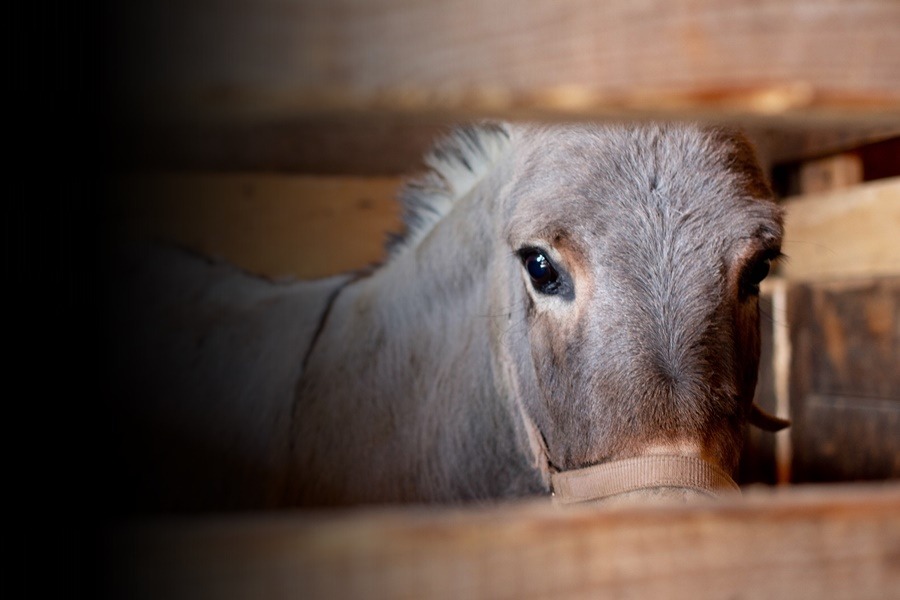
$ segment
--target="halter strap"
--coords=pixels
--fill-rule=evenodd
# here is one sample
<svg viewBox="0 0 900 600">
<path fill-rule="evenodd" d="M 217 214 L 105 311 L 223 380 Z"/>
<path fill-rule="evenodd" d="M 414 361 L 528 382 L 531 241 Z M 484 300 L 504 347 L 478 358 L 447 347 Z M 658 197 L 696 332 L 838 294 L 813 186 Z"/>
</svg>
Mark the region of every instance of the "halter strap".
<svg viewBox="0 0 900 600">
<path fill-rule="evenodd" d="M 534 464 L 553 494 L 553 504 L 558 506 L 595 501 L 638 490 L 666 487 L 680 488 L 699 492 L 711 497 L 741 494 L 740 488 L 728 474 L 717 466 L 698 457 L 671 455 L 646 455 L 607 462 L 580 469 L 559 471 L 551 465 L 547 448 L 542 435 L 519 402 L 518 405 L 534 460 Z"/>
<path fill-rule="evenodd" d="M 727 473 L 711 463 L 696 457 L 664 455 L 648 455 L 608 462 L 581 469 L 552 473 L 551 478 L 554 504 L 561 505 L 598 500 L 637 490 L 664 487 L 675 487 L 697 491 L 712 497 L 728 494 L 740 494 L 740 489 Z"/>
<path fill-rule="evenodd" d="M 552 494 L 553 503 L 558 506 L 583 502 L 590 502 L 638 490 L 668 487 L 697 491 L 711 497 L 741 494 L 740 488 L 728 474 L 717 466 L 698 457 L 671 455 L 648 455 L 612 461 L 580 469 L 560 471 L 552 464 L 544 437 L 526 410 L 520 392 L 515 374 L 512 370 L 512 361 L 506 349 L 501 347 L 505 368 L 501 371 L 511 392 L 515 410 L 519 416 L 532 457 L 532 464 Z"/>
</svg>

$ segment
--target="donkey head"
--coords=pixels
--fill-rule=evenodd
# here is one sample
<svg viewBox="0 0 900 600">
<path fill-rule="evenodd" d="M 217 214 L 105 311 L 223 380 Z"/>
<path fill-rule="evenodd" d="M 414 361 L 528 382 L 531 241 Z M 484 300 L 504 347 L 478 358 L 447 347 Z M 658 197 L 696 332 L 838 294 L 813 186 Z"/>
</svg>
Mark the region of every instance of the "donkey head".
<svg viewBox="0 0 900 600">
<path fill-rule="evenodd" d="M 500 341 L 511 352 L 523 409 L 540 434 L 552 469 L 568 470 L 646 454 L 671 454 L 701 457 L 729 472 L 737 466 L 745 424 L 757 414 L 752 403 L 760 356 L 758 288 L 780 250 L 783 220 L 748 143 L 734 132 L 683 125 L 647 125 L 634 127 L 510 128 L 513 175 L 502 193 L 509 219 L 502 234 L 509 246 L 504 268 L 511 271 L 503 298 L 520 311 L 513 313 Z"/>
</svg>

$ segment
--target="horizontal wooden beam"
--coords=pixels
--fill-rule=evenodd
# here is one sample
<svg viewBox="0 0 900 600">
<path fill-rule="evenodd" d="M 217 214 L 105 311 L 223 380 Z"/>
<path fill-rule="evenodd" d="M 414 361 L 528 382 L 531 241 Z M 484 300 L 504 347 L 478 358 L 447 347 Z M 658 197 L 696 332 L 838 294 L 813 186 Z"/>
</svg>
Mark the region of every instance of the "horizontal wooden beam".
<svg viewBox="0 0 900 600">
<path fill-rule="evenodd" d="M 786 278 L 794 280 L 815 280 L 878 276 L 900 275 L 900 244 L 897 239 L 900 228 L 900 178 L 895 177 L 871 182 L 845 189 L 788 199 L 784 204 L 786 212 L 784 251 L 788 258 L 780 266 L 781 272 Z"/>
<path fill-rule="evenodd" d="M 454 124 L 447 120 L 364 115 L 351 115 L 263 120 L 251 122 L 211 122 L 132 124 L 118 128 L 116 163 L 121 171 L 134 170 L 217 172 L 260 172 L 336 176 L 393 176 L 410 173 L 421 166 L 421 159 L 437 137 L 448 132 Z"/>
<path fill-rule="evenodd" d="M 406 174 L 420 166 L 422 157 L 437 137 L 443 135 L 458 122 L 451 118 L 395 115 L 345 114 L 297 117 L 247 122 L 197 121 L 123 126 L 117 130 L 119 148 L 115 158 L 120 167 L 161 170 L 233 172 L 274 172 L 300 174 L 374 176 Z M 853 149 L 864 144 L 900 136 L 900 118 L 896 125 L 850 125 L 838 123 L 829 126 L 801 127 L 743 127 L 757 148 L 763 165 L 791 162 Z"/>
<path fill-rule="evenodd" d="M 762 123 L 895 123 L 900 114 L 900 6 L 892 0 L 792 0 L 610 1 L 562 0 L 555 2 L 448 0 L 441 2 L 411 2 L 407 0 L 313 0 L 289 4 L 275 0 L 191 0 L 179 2 L 145 1 L 123 5 L 113 30 L 119 62 L 113 78 L 126 105 L 140 107 L 143 114 L 194 121 L 259 122 L 309 115 L 365 113 L 431 115 L 455 118 L 660 118 L 747 119 Z"/>
<path fill-rule="evenodd" d="M 224 258 L 247 271 L 274 278 L 315 278 L 362 268 L 384 258 L 388 233 L 401 231 L 399 206 L 394 197 L 401 180 L 395 178 L 360 178 L 298 177 L 258 174 L 167 174 L 163 175 L 136 175 L 118 178 L 111 187 L 107 215 L 107 225 L 115 238 L 130 240 L 156 240 L 185 246 L 209 256 Z"/>
<path fill-rule="evenodd" d="M 882 599 L 894 596 L 900 585 L 900 486 L 895 483 L 882 486 L 806 487 L 774 491 L 752 491 L 743 499 L 705 506 L 638 507 L 602 510 L 587 508 L 558 509 L 542 502 L 467 509 L 391 509 L 312 513 L 294 512 L 159 520 L 120 528 L 108 539 L 106 570 L 114 596 L 138 598 L 437 598 L 656 598 L 687 599 Z"/>
</svg>

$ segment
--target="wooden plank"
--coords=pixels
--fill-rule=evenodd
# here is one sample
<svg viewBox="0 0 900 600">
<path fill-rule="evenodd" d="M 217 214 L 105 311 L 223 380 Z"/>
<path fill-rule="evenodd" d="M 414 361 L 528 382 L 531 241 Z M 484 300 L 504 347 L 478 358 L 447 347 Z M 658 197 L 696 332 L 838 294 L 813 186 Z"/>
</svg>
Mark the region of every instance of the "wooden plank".
<svg viewBox="0 0 900 600">
<path fill-rule="evenodd" d="M 850 3 L 839 0 L 702 0 L 698 1 L 562 0 L 554 3 L 463 0 L 427 3 L 404 0 L 316 0 L 292 4 L 271 0 L 191 0 L 187 2 L 142 2 L 121 8 L 115 26 L 118 62 L 112 78 L 126 106 L 140 106 L 147 114 L 201 120 L 247 121 L 355 111 L 462 117 L 569 118 L 674 117 L 757 120 L 763 122 L 894 123 L 900 114 L 900 6 L 892 0 L 871 0 Z"/>
<path fill-rule="evenodd" d="M 435 118 L 350 113 L 339 115 L 296 117 L 268 120 L 213 122 L 198 120 L 186 122 L 146 125 L 124 125 L 116 130 L 119 150 L 114 157 L 119 166 L 127 169 L 197 171 L 254 171 L 332 175 L 380 176 L 405 174 L 418 167 L 425 152 L 437 137 L 453 126 L 454 118 Z M 850 150 L 862 145 L 900 135 L 900 127 L 839 125 L 807 127 L 745 128 L 765 165 L 816 158 Z"/>
<path fill-rule="evenodd" d="M 771 167 L 772 186 L 779 197 L 786 198 L 808 194 L 816 194 L 864 182 L 900 176 L 900 131 L 892 132 L 885 128 L 886 137 L 868 139 L 858 131 L 851 133 L 844 141 L 849 143 L 835 147 L 823 137 L 807 148 L 817 152 L 800 153 L 786 160 L 763 162 Z M 797 138 L 786 131 L 786 135 L 775 137 L 763 143 L 782 141 L 786 144 L 775 149 L 775 154 L 783 154 L 802 150 L 791 146 Z M 763 146 L 761 154 L 764 158 L 773 147 Z M 806 141 L 814 141 L 813 136 Z M 812 166 L 812 173 L 808 172 Z"/>
<path fill-rule="evenodd" d="M 394 178 L 341 178 L 232 174 L 158 174 L 123 177 L 116 180 L 110 195 L 108 217 L 111 229 L 119 237 L 132 240 L 155 239 L 186 246 L 207 255 L 224 258 L 248 271 L 275 278 L 316 278 L 361 268 L 385 258 L 384 250 L 388 232 L 400 232 L 399 204 L 393 199 L 401 180 Z"/>
<path fill-rule="evenodd" d="M 844 190 L 822 194 L 788 199 L 784 204 L 787 211 L 783 249 L 788 258 L 780 267 L 782 275 L 793 280 L 816 280 L 900 274 L 900 244 L 897 237 L 900 226 L 900 178 L 895 177 L 871 182 Z"/>
<path fill-rule="evenodd" d="M 151 598 L 493 598 L 664 598 L 867 599 L 895 597 L 900 584 L 900 485 L 803 488 L 776 492 L 752 489 L 745 498 L 713 505 L 638 507 L 601 510 L 584 507 L 561 510 L 540 502 L 465 509 L 391 509 L 312 513 L 278 513 L 158 520 L 121 528 L 108 539 L 106 571 L 114 597 Z"/>
<path fill-rule="evenodd" d="M 212 122 L 198 121 L 145 125 L 126 125 L 118 129 L 116 161 L 121 170 L 170 170 L 204 172 L 270 172 L 323 175 L 379 176 L 407 174 L 420 167 L 423 156 L 438 136 L 446 133 L 452 126 L 450 120 L 396 117 L 347 114 L 338 116 L 295 118 L 241 122 Z"/>
<path fill-rule="evenodd" d="M 862 159 L 859 155 L 851 153 L 846 153 L 806 162 L 801 166 L 799 175 L 800 181 L 800 191 L 801 195 L 819 194 L 852 187 L 863 182 L 863 164 Z"/>
<path fill-rule="evenodd" d="M 793 358 L 791 377 L 792 414 L 795 418 L 791 429 L 795 481 L 835 481 L 900 478 L 900 371 L 897 360 L 900 355 L 900 277 L 840 282 L 799 284 L 791 287 L 789 292 L 791 339 Z"/>
<path fill-rule="evenodd" d="M 768 413 L 792 421 L 790 394 L 791 345 L 787 308 L 787 291 L 790 284 L 781 277 L 772 276 L 762 282 L 759 302 L 761 347 L 757 388 L 755 394 L 754 402 Z M 785 484 L 791 482 L 792 451 L 791 428 L 773 434 L 751 426 L 747 426 L 738 474 L 740 484 L 758 483 Z"/>
<path fill-rule="evenodd" d="M 886 125 L 872 127 L 840 125 L 829 126 L 799 127 L 784 122 L 775 127 L 762 127 L 748 128 L 747 132 L 753 141 L 766 165 L 774 165 L 814 159 L 854 150 L 862 146 L 876 145 L 892 138 L 900 138 L 900 124 Z M 891 175 L 880 175 L 868 179 L 883 178 Z"/>
<path fill-rule="evenodd" d="M 839 282 L 800 284 L 792 292 L 798 301 L 793 304 L 789 317 L 792 328 L 803 328 L 803 333 L 816 376 L 816 392 L 833 395 L 856 394 L 862 397 L 900 400 L 900 370 L 896 359 L 900 354 L 900 276 Z M 800 287 L 808 297 L 801 300 Z"/>
<path fill-rule="evenodd" d="M 774 342 L 777 327 L 782 326 L 774 320 L 771 285 L 765 287 L 760 295 L 760 328 L 761 346 L 758 382 L 755 394 L 754 402 L 770 414 L 779 414 L 776 396 L 776 379 Z M 742 485 L 752 483 L 764 483 L 773 484 L 777 482 L 776 453 L 775 437 L 771 432 L 767 432 L 755 427 L 747 427 L 736 480 Z"/>
<path fill-rule="evenodd" d="M 797 451 L 793 466 L 794 480 L 800 482 L 829 482 L 900 479 L 900 398 L 883 398 L 854 395 L 821 395 L 812 393 L 805 396 L 799 404 L 797 418 L 802 424 L 794 434 Z"/>
</svg>

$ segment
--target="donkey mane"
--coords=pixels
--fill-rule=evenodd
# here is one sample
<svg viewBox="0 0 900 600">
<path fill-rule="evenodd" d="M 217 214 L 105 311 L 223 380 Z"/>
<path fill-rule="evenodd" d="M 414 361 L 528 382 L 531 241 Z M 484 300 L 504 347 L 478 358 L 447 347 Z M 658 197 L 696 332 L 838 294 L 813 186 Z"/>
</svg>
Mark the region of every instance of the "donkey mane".
<svg viewBox="0 0 900 600">
<path fill-rule="evenodd" d="M 509 147 L 510 133 L 502 123 L 484 123 L 459 127 L 435 143 L 423 160 L 427 170 L 422 174 L 406 182 L 399 193 L 405 231 L 390 238 L 387 246 L 392 257 L 406 249 L 416 247 L 443 217 L 449 213 L 457 200 L 465 196 L 490 170 Z"/>
</svg>

